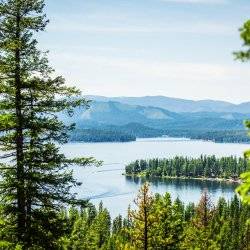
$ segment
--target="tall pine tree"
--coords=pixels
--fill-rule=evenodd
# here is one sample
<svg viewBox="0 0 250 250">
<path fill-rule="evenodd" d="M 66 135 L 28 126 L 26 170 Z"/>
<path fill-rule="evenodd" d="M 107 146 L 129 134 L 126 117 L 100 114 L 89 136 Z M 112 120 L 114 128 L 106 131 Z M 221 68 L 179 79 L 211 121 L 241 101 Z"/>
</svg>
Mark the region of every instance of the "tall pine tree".
<svg viewBox="0 0 250 250">
<path fill-rule="evenodd" d="M 129 217 L 132 222 L 131 232 L 130 230 L 132 240 L 136 248 L 137 249 L 141 249 L 145 250 L 152 249 L 152 227 L 153 221 L 152 214 L 154 198 L 150 192 L 148 183 L 145 183 L 141 188 L 137 197 L 134 202 L 138 209 L 139 210 L 130 210 L 129 208 Z"/>
<path fill-rule="evenodd" d="M 49 67 L 46 54 L 38 50 L 37 41 L 34 37 L 35 33 L 44 30 L 48 22 L 44 13 L 44 0 L 0 0 L 0 149 L 3 153 L 0 156 L 2 160 L 1 165 L 1 177 L 0 190 L 1 200 L 4 205 L 1 210 L 5 220 L 4 227 L 8 229 L 8 238 L 22 244 L 27 249 L 37 244 L 48 249 L 54 249 L 53 236 L 57 237 L 57 221 L 56 211 L 66 204 L 84 205 L 86 201 L 76 199 L 76 195 L 70 192 L 71 187 L 81 184 L 73 178 L 72 171 L 67 170 L 71 164 L 85 165 L 95 162 L 92 158 L 67 159 L 60 151 L 57 145 L 68 141 L 67 132 L 73 129 L 74 125 L 66 126 L 56 117 L 59 112 L 67 111 L 71 115 L 76 107 L 89 105 L 87 101 L 80 97 L 80 91 L 73 87 L 67 87 L 62 77 L 53 77 L 53 70 Z"/>
</svg>

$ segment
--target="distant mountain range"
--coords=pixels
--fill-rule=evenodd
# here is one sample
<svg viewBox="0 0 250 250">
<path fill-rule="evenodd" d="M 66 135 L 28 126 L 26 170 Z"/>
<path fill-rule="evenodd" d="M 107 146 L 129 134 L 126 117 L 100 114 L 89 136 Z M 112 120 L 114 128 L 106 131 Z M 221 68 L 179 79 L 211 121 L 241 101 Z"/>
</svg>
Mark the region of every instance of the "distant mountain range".
<svg viewBox="0 0 250 250">
<path fill-rule="evenodd" d="M 67 123 L 75 123 L 78 131 L 74 138 L 89 140 L 94 139 L 100 141 L 105 141 L 108 135 L 112 135 L 114 140 L 130 140 L 135 137 L 155 137 L 165 135 L 177 137 L 182 136 L 197 139 L 206 139 L 224 142 L 248 142 L 249 140 L 244 129 L 243 121 L 250 118 L 250 103 L 245 103 L 238 105 L 225 102 L 215 101 L 192 101 L 158 96 L 152 97 L 118 97 L 112 98 L 96 96 L 87 96 L 87 98 L 92 100 L 91 104 L 89 109 L 76 108 L 74 117 L 69 117 L 63 114 L 59 117 Z"/>
<path fill-rule="evenodd" d="M 137 105 L 146 107 L 148 106 L 161 108 L 170 111 L 179 113 L 184 112 L 188 112 L 192 113 L 199 112 L 227 112 L 231 113 L 233 112 L 237 113 L 250 114 L 250 102 L 241 103 L 237 105 L 229 102 L 209 100 L 205 100 L 197 101 L 166 97 L 164 96 L 156 96 L 134 97 L 115 97 L 93 96 L 86 96 L 88 99 L 101 102 L 119 102 L 124 104 L 133 105 Z"/>
<path fill-rule="evenodd" d="M 77 124 L 77 128 L 102 128 L 110 125 L 121 126 L 131 123 L 137 123 L 149 127 L 159 129 L 173 129 L 190 130 L 188 129 L 197 130 L 226 130 L 231 129 L 236 130 L 240 130 L 244 129 L 243 124 L 243 120 L 248 119 L 250 114 L 227 112 L 192 112 L 188 113 L 186 112 L 182 113 L 172 112 L 162 108 L 149 106 L 143 106 L 123 104 L 124 103 L 109 101 L 105 102 L 93 101 L 89 109 L 88 110 L 76 109 L 74 117 L 69 118 L 63 115 L 62 119 L 69 122 L 73 122 Z"/>
</svg>

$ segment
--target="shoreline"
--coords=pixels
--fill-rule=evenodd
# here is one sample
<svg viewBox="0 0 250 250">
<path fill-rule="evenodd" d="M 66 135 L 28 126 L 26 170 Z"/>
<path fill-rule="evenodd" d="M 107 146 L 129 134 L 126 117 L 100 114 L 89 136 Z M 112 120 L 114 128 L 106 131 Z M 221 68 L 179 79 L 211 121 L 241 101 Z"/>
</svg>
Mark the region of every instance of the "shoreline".
<svg viewBox="0 0 250 250">
<path fill-rule="evenodd" d="M 147 139 L 169 139 L 169 138 L 173 139 L 172 141 L 193 141 L 208 142 L 218 144 L 235 144 L 250 145 L 250 141 L 231 141 L 229 142 L 225 141 L 221 141 L 202 139 L 186 137 L 172 137 L 164 136 L 160 137 L 158 136 L 156 137 L 136 137 L 136 139 L 135 140 L 121 141 L 99 141 L 91 141 L 73 140 L 69 140 L 69 143 L 94 143 L 92 144 L 99 143 L 128 143 L 140 141 L 143 141 Z M 169 141 L 171 142 L 171 140 L 167 140 Z"/>
<path fill-rule="evenodd" d="M 199 177 L 191 177 L 179 176 L 181 177 L 173 176 L 164 176 L 158 177 L 160 176 L 152 177 L 146 177 L 145 174 L 128 174 L 124 173 L 123 175 L 127 177 L 131 177 L 146 178 L 151 178 L 168 179 L 172 179 L 189 180 L 197 180 L 204 181 L 219 182 L 223 182 L 235 184 L 241 184 L 242 182 L 242 180 L 238 179 L 233 179 L 217 178 Z"/>
</svg>

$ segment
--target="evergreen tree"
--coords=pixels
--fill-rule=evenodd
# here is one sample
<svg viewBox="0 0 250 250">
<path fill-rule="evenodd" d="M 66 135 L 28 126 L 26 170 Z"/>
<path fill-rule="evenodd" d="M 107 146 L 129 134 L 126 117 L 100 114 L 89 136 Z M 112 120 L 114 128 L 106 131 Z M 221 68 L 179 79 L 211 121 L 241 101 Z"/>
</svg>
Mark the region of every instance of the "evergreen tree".
<svg viewBox="0 0 250 250">
<path fill-rule="evenodd" d="M 207 191 L 204 191 L 204 192 L 197 207 L 196 208 L 195 214 L 185 231 L 185 238 L 183 242 L 182 243 L 182 247 L 185 249 L 219 249 L 216 242 L 212 240 L 211 236 L 210 223 L 214 215 L 214 210 L 213 205 Z"/>
<path fill-rule="evenodd" d="M 70 249 L 75 250 L 86 249 L 85 240 L 86 242 L 86 236 L 88 232 L 89 229 L 87 221 L 87 214 L 85 213 L 75 221 L 72 231 L 70 239 L 70 243 L 67 248 Z"/>
<path fill-rule="evenodd" d="M 198 227 L 208 227 L 208 225 L 213 216 L 213 205 L 211 201 L 211 199 L 207 191 L 205 190 L 202 195 L 199 203 L 196 209 L 197 218 L 196 219 L 195 223 L 197 226 Z"/>
<path fill-rule="evenodd" d="M 224 198 L 220 198 L 215 207 L 210 201 L 209 195 L 205 192 L 202 197 L 198 205 L 190 204 L 185 207 L 182 202 L 178 199 L 172 203 L 170 195 L 167 193 L 163 195 L 156 194 L 154 198 L 150 196 L 152 202 L 146 202 L 148 208 L 147 217 L 148 224 L 147 249 L 171 250 L 184 249 L 229 250 L 236 250 L 234 249 L 246 250 L 250 249 L 250 236 L 249 223 L 247 220 L 250 216 L 250 207 L 241 203 L 237 196 L 227 203 Z M 69 209 L 66 214 L 64 209 L 61 213 L 61 217 L 66 219 L 66 229 L 64 235 L 58 240 L 58 249 L 67 250 L 92 250 L 101 249 L 105 250 L 144 249 L 145 245 L 144 229 L 145 227 L 145 216 L 141 205 L 134 211 L 129 213 L 130 217 L 122 220 L 121 215 L 115 218 L 111 228 L 110 220 L 108 212 L 101 203 L 97 211 L 92 204 L 81 210 L 73 208 Z M 8 247 L 12 250 L 14 245 L 7 242 L 1 242 L 4 246 Z M 141 203 L 146 203 L 140 198 Z M 149 190 L 145 192 L 149 195 Z"/>
<path fill-rule="evenodd" d="M 152 228 L 153 220 L 152 216 L 153 204 L 154 200 L 152 195 L 150 193 L 149 188 L 149 184 L 145 183 L 141 188 L 137 197 L 135 201 L 136 207 L 137 205 L 138 210 L 130 210 L 129 212 L 129 216 L 132 222 L 132 227 L 130 233 L 130 235 L 134 244 L 137 250 L 138 249 L 145 249 L 143 250 L 153 249 L 152 240 Z"/>
<path fill-rule="evenodd" d="M 243 158 L 237 158 L 233 156 L 228 157 L 216 158 L 214 155 L 210 156 L 204 156 L 202 155 L 198 158 L 189 158 L 181 156 L 177 156 L 172 159 L 153 159 L 146 161 L 142 160 L 133 162 L 126 166 L 125 170 L 127 175 L 134 176 L 159 177 L 163 177 L 190 178 L 194 177 L 203 178 L 221 178 L 234 180 L 234 181 L 239 179 L 241 173 L 245 172 L 248 168 L 247 164 L 247 160 Z"/>
<path fill-rule="evenodd" d="M 182 236 L 183 230 L 183 209 L 182 205 L 179 200 L 176 200 L 174 204 L 172 205 L 170 194 L 167 193 L 163 196 L 157 195 L 154 202 L 152 214 L 153 221 L 152 232 L 152 236 L 154 249 L 177 249 L 179 245 Z"/>
<path fill-rule="evenodd" d="M 8 238 L 24 245 L 26 250 L 37 244 L 48 249 L 53 249 L 55 245 L 55 240 L 58 236 L 58 230 L 61 226 L 57 211 L 66 204 L 85 205 L 86 201 L 76 199 L 75 195 L 70 192 L 70 188 L 80 184 L 73 177 L 71 171 L 67 170 L 71 164 L 85 165 L 95 162 L 90 158 L 67 159 L 59 150 L 56 143 L 65 143 L 68 139 L 67 132 L 73 129 L 74 125 L 66 126 L 57 118 L 57 113 L 66 111 L 71 115 L 75 107 L 88 105 L 88 101 L 80 97 L 80 91 L 72 87 L 66 87 L 63 77 L 53 77 L 53 71 L 48 65 L 46 54 L 41 52 L 37 49 L 37 41 L 34 37 L 34 33 L 44 30 L 48 22 L 43 12 L 44 0 L 0 0 L 0 133 L 0 149 L 5 152 L 0 158 L 5 160 L 0 164 L 1 170 L 1 180 L 0 189 L 3 206 L 2 214 L 5 219 L 5 229 L 8 228 Z"/>
<path fill-rule="evenodd" d="M 240 28 L 240 36 L 243 41 L 243 47 L 246 49 L 234 53 L 236 59 L 241 61 L 246 62 L 250 61 L 250 20 L 248 20 L 244 23 L 243 27 Z M 241 175 L 241 177 L 243 181 L 243 183 L 237 190 L 241 195 L 243 197 L 244 201 L 250 204 L 250 171 L 247 172 Z M 250 151 L 248 151 L 245 153 L 245 157 L 249 159 L 250 157 Z M 250 121 L 246 121 L 245 124 L 248 129 L 250 129 Z"/>
<path fill-rule="evenodd" d="M 112 225 L 112 233 L 115 234 L 120 232 L 121 231 L 123 226 L 122 217 L 120 214 L 119 216 L 114 219 Z"/>
</svg>

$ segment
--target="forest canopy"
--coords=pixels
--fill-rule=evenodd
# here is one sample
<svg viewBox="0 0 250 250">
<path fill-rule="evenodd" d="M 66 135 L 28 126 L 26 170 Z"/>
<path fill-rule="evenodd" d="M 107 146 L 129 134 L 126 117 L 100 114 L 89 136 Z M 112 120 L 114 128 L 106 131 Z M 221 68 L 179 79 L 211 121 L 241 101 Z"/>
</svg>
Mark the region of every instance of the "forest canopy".
<svg viewBox="0 0 250 250">
<path fill-rule="evenodd" d="M 176 177 L 199 178 L 218 178 L 238 180 L 241 174 L 245 172 L 249 169 L 248 161 L 244 158 L 230 157 L 226 157 L 218 158 L 214 156 L 208 156 L 202 155 L 198 158 L 193 158 L 178 156 L 174 158 L 167 159 L 158 159 L 158 158 L 146 160 L 137 160 L 131 163 L 126 166 L 125 171 L 126 175 L 136 175 L 150 177 Z"/>
</svg>

